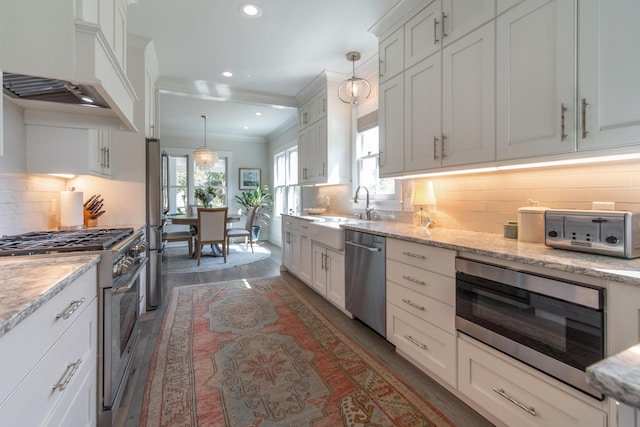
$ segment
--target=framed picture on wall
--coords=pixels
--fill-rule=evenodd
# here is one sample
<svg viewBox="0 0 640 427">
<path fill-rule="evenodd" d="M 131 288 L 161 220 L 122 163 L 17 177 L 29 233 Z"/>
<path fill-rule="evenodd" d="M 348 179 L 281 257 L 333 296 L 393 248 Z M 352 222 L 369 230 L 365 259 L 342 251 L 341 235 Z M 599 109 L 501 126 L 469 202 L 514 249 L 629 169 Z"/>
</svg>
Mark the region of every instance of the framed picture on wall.
<svg viewBox="0 0 640 427">
<path fill-rule="evenodd" d="M 261 174 L 261 169 L 257 168 L 239 168 L 239 186 L 240 190 L 255 189 L 260 186 Z"/>
</svg>

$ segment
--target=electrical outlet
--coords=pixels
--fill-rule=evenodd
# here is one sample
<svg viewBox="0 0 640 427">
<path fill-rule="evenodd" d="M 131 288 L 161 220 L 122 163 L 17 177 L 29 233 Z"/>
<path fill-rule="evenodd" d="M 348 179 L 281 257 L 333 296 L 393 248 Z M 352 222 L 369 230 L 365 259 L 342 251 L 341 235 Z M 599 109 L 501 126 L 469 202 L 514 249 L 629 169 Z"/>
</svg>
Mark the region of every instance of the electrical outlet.
<svg viewBox="0 0 640 427">
<path fill-rule="evenodd" d="M 592 204 L 592 210 L 615 210 L 615 202 L 607 202 L 593 201 Z"/>
</svg>

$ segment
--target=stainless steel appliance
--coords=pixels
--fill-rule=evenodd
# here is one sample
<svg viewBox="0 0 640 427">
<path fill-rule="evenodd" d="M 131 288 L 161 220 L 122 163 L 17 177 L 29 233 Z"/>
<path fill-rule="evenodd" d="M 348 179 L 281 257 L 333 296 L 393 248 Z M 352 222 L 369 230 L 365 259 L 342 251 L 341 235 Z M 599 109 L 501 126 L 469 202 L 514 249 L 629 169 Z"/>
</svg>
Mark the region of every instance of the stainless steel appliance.
<svg viewBox="0 0 640 427">
<path fill-rule="evenodd" d="M 89 229 L 69 231 L 52 231 L 34 232 L 0 238 L 0 256 L 19 256 L 56 254 L 61 255 L 73 255 L 79 252 L 92 251 L 101 256 L 98 268 L 98 418 L 100 427 L 111 426 L 124 392 L 138 335 L 138 310 L 140 274 L 147 261 L 146 255 L 148 246 L 142 230 L 136 231 L 132 228 L 110 228 L 108 229 Z"/>
<path fill-rule="evenodd" d="M 149 261 L 146 280 L 146 306 L 148 310 L 153 310 L 161 303 L 162 293 L 161 275 L 163 246 L 162 234 L 166 215 L 169 211 L 168 181 L 169 177 L 169 162 L 168 155 L 162 152 L 159 139 L 149 138 L 146 141 L 146 187 L 147 197 L 146 212 L 147 236 L 149 243 L 148 257 Z"/>
<path fill-rule="evenodd" d="M 386 284 L 385 273 L 386 241 L 384 237 L 346 229 L 345 236 L 345 289 L 346 309 L 356 317 L 366 324 L 379 334 L 386 338 Z"/>
<path fill-rule="evenodd" d="M 545 245 L 556 248 L 627 258 L 633 258 L 640 257 L 640 214 L 623 211 L 567 210 L 546 210 L 545 215 Z"/>
<path fill-rule="evenodd" d="M 599 399 L 603 398 L 601 393 L 586 383 L 585 368 L 604 358 L 605 331 L 604 326 L 604 289 L 512 269 L 458 257 L 456 261 L 456 329 L 580 390 Z"/>
</svg>

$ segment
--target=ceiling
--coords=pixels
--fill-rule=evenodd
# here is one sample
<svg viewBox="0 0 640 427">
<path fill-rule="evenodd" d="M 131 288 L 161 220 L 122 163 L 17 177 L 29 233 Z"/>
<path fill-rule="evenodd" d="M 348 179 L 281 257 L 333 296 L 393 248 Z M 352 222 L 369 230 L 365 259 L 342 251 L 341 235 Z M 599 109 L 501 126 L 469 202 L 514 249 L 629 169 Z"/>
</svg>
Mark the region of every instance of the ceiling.
<svg viewBox="0 0 640 427">
<path fill-rule="evenodd" d="M 241 15 L 240 6 L 250 0 L 133 0 L 128 9 L 128 28 L 130 33 L 153 40 L 160 72 L 157 85 L 160 90 L 160 129 L 163 134 L 188 135 L 203 135 L 203 114 L 208 116 L 207 135 L 264 139 L 268 134 L 295 115 L 295 96 L 324 70 L 351 75 L 352 65 L 345 57 L 348 51 L 361 51 L 362 59 L 357 65 L 374 60 L 377 54 L 377 37 L 368 30 L 401 0 L 259 0 L 252 1 L 263 9 L 262 17 L 251 18 Z M 228 78 L 221 76 L 221 71 L 231 71 L 234 77 Z"/>
</svg>

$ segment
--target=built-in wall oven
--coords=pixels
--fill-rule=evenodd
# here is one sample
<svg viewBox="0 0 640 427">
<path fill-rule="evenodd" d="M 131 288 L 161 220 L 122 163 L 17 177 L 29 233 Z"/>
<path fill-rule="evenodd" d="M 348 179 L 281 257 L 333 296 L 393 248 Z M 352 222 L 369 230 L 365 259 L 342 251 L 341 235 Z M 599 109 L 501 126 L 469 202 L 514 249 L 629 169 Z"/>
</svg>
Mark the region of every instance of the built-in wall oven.
<svg viewBox="0 0 640 427">
<path fill-rule="evenodd" d="M 604 358 L 605 331 L 604 320 L 605 289 L 459 257 L 456 260 L 456 329 L 598 399 L 604 398 L 601 393 L 586 383 L 585 371 L 586 367 Z"/>
</svg>

